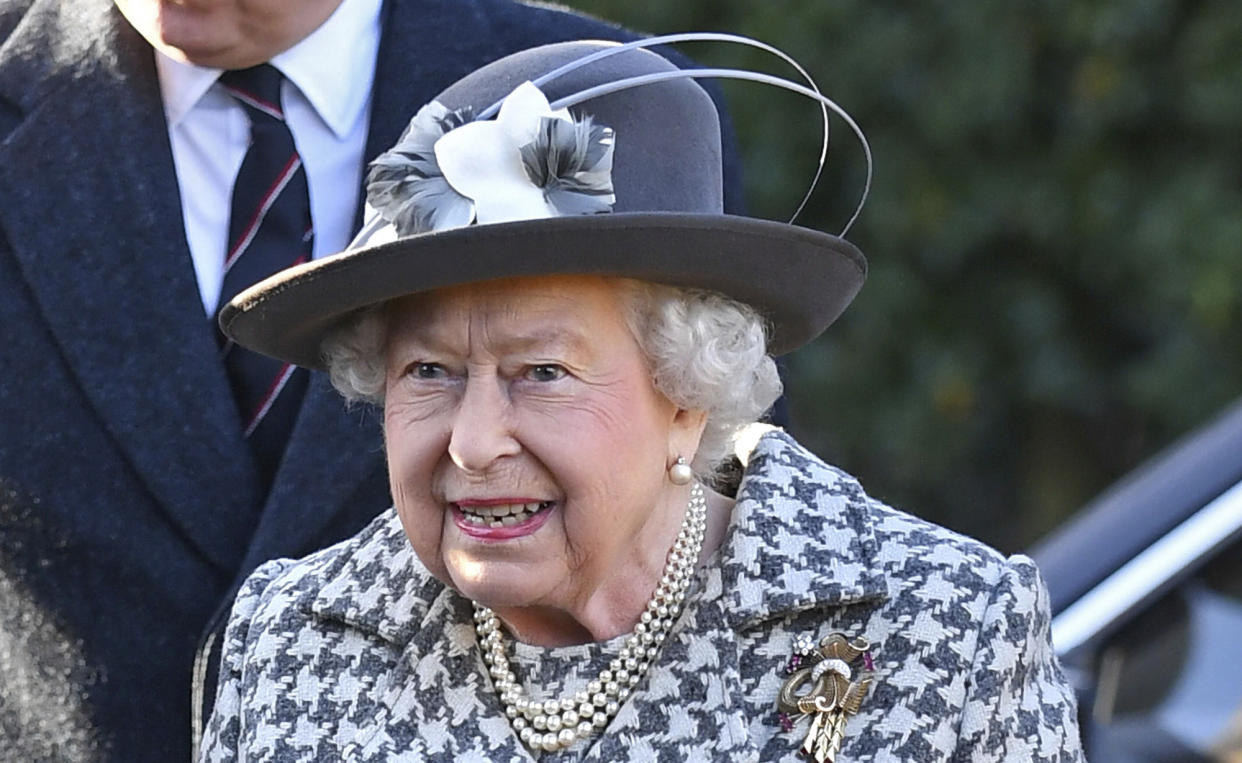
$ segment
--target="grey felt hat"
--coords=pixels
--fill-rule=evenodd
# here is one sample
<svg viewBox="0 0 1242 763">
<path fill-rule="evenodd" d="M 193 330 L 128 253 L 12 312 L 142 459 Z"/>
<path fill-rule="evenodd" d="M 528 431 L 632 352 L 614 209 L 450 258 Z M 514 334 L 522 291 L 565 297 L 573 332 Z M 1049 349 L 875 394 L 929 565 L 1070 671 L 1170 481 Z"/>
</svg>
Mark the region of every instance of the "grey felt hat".
<svg viewBox="0 0 1242 763">
<path fill-rule="evenodd" d="M 642 48 L 627 48 L 582 65 L 583 57 L 618 48 L 615 42 L 585 41 L 548 45 L 513 54 L 477 70 L 455 83 L 419 112 L 399 144 L 371 165 L 365 228 L 347 251 L 282 271 L 239 294 L 219 313 L 222 330 L 241 345 L 302 366 L 322 369 L 321 344 L 328 333 L 352 312 L 406 295 L 458 284 L 510 277 L 555 274 L 601 274 L 717 291 L 756 308 L 771 324 L 770 350 L 777 354 L 797 348 L 820 334 L 848 305 L 864 282 L 867 262 L 856 247 L 840 237 L 790 224 L 723 214 L 720 130 L 714 103 L 697 82 L 657 54 Z"/>
</svg>

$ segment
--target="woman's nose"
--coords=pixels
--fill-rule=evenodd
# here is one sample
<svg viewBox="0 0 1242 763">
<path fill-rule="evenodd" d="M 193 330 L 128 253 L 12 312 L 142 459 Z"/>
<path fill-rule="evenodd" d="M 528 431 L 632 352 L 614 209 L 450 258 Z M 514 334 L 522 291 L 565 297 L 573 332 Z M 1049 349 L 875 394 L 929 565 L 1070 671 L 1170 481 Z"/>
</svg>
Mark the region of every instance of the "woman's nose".
<svg viewBox="0 0 1242 763">
<path fill-rule="evenodd" d="M 512 411 L 502 380 L 496 376 L 475 376 L 468 379 L 454 419 L 449 446 L 449 454 L 455 464 L 465 472 L 483 473 L 500 458 L 516 454 L 521 450 L 512 428 Z"/>
</svg>

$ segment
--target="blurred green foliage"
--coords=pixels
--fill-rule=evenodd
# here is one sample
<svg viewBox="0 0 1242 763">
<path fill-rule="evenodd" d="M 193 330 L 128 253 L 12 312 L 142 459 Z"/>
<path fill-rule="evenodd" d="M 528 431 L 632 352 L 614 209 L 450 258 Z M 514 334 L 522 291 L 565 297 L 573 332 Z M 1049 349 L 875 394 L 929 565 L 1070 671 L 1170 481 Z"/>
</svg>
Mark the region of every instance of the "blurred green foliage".
<svg viewBox="0 0 1242 763">
<path fill-rule="evenodd" d="M 663 4 L 627 0 L 570 0 L 571 6 L 648 32 L 719 30 L 751 35 L 789 51 L 866 130 L 876 157 L 875 185 L 866 209 L 849 237 L 868 254 L 871 277 L 851 309 L 823 338 L 789 358 L 788 390 L 796 435 L 818 453 L 859 476 L 873 495 L 1012 551 L 1034 540 L 1127 470 L 1242 392 L 1242 16 L 1233 0 L 922 0 L 682 0 Z M 820 135 L 812 103 L 756 84 L 726 85 L 745 161 L 751 213 L 787 219 L 812 174 Z M 825 178 L 800 223 L 839 231 L 861 189 L 862 159 L 843 124 L 837 123 Z M 682 48 L 703 63 L 793 72 L 738 45 Z"/>
</svg>

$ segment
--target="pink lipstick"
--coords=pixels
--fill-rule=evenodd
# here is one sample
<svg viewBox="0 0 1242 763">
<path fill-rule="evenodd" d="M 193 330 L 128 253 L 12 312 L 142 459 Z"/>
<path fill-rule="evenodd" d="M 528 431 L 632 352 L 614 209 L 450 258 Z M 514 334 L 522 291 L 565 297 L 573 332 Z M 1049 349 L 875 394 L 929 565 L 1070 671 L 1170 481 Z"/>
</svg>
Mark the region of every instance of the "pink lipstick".
<svg viewBox="0 0 1242 763">
<path fill-rule="evenodd" d="M 454 523 L 469 537 L 483 541 L 503 541 L 532 534 L 540 528 L 550 515 L 555 502 L 524 498 L 498 498 L 494 499 L 468 499 L 451 504 Z"/>
</svg>

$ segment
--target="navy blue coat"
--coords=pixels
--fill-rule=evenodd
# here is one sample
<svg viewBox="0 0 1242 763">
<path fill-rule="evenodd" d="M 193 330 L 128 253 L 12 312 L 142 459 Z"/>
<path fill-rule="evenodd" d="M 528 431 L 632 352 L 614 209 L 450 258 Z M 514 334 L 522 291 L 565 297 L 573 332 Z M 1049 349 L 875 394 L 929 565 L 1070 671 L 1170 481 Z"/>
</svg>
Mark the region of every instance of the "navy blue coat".
<svg viewBox="0 0 1242 763">
<path fill-rule="evenodd" d="M 151 48 L 126 24 L 109 0 L 0 0 L 0 393 L 0 571 L 80 654 L 81 669 L 62 676 L 83 694 L 85 716 L 115 760 L 184 760 L 190 756 L 191 668 L 198 645 L 215 629 L 240 581 L 264 560 L 302 555 L 353 534 L 390 503 L 377 415 L 345 408 L 322 376 L 314 376 L 273 489 L 264 496 L 241 436 L 241 427 L 195 285 Z M 466 72 L 514 50 L 563 39 L 629 36 L 618 28 L 586 17 L 499 0 L 386 0 L 367 154 L 370 159 L 395 141 L 415 109 Z M 737 202 L 737 172 L 730 166 L 728 197 Z"/>
</svg>

